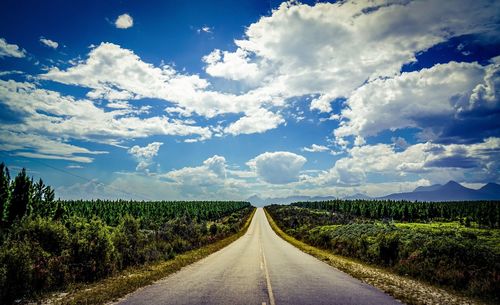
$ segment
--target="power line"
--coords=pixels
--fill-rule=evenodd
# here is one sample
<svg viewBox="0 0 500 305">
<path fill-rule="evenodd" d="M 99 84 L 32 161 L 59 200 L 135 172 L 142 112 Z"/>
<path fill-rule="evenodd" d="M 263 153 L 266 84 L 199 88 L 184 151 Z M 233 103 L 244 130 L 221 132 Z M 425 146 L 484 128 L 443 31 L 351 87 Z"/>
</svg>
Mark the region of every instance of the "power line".
<svg viewBox="0 0 500 305">
<path fill-rule="evenodd" d="M 94 184 L 102 186 L 102 187 L 117 191 L 132 197 L 140 197 L 146 200 L 152 201 L 152 199 L 146 195 L 137 193 L 131 193 L 97 181 L 88 178 L 77 174 L 72 173 L 63 169 L 58 168 L 41 161 L 33 158 L 34 159 L 29 159 L 30 161 L 41 164 L 42 165 L 65 174 L 81 179 Z M 23 158 L 28 159 L 28 158 L 21 156 L 12 156 L 8 154 L 3 151 L 0 151 L 0 154 L 2 154 L 7 157 L 14 157 L 19 158 L 19 157 Z"/>
</svg>

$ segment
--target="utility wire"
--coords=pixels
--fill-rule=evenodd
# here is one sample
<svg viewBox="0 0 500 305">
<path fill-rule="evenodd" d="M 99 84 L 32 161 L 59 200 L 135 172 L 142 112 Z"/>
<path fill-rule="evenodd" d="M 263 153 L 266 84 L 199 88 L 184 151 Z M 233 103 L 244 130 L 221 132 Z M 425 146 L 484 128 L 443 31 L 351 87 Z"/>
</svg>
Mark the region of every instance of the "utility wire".
<svg viewBox="0 0 500 305">
<path fill-rule="evenodd" d="M 103 187 L 106 188 L 120 192 L 129 196 L 142 198 L 146 200 L 153 201 L 153 199 L 152 199 L 146 195 L 137 193 L 131 193 L 97 181 L 88 178 L 56 167 L 48 164 L 37 159 L 33 158 L 34 159 L 29 159 L 30 161 L 40 164 L 44 166 L 63 173 L 72 176 Z M 12 156 L 8 154 L 3 151 L 0 151 L 0 154 L 2 154 L 7 157 L 14 157 L 19 158 L 19 157 L 27 159 L 29 158 L 21 156 Z"/>
</svg>

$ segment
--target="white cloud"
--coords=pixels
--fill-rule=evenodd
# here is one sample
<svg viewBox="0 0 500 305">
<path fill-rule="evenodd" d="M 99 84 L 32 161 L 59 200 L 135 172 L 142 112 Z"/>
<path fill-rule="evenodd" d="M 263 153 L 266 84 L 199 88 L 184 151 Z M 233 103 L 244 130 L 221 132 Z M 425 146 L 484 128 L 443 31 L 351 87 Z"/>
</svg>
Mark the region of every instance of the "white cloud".
<svg viewBox="0 0 500 305">
<path fill-rule="evenodd" d="M 24 72 L 17 70 L 12 70 L 10 71 L 0 71 L 0 76 L 12 75 L 16 74 L 20 75 L 24 74 Z"/>
<path fill-rule="evenodd" d="M 306 147 L 302 148 L 303 151 L 310 152 L 324 152 L 329 151 L 329 148 L 325 146 L 322 145 L 312 144 L 311 147 Z"/>
<path fill-rule="evenodd" d="M 126 29 L 132 27 L 133 25 L 133 18 L 128 14 L 121 14 L 123 15 L 118 16 L 115 22 L 116 29 L 117 28 L 122 29 Z"/>
<path fill-rule="evenodd" d="M 256 78 L 254 73 L 246 74 L 238 67 L 258 67 L 260 86 L 270 92 L 276 90 L 284 97 L 318 94 L 319 98 L 312 100 L 311 109 L 323 112 L 331 112 L 330 101 L 340 97 L 349 97 L 351 92 L 369 80 L 374 80 L 380 77 L 392 77 L 399 74 L 403 65 L 415 61 L 415 54 L 424 51 L 437 44 L 461 35 L 489 33 L 497 31 L 499 3 L 488 1 L 476 1 L 458 0 L 448 5 L 442 5 L 430 0 L 426 1 L 394 1 L 390 2 L 372 1 L 325 3 L 317 3 L 313 6 L 291 2 L 285 2 L 269 16 L 264 17 L 247 28 L 244 39 L 234 41 L 238 48 L 233 52 L 228 52 L 216 50 L 206 57 L 207 71 L 212 71 L 215 76 L 231 79 Z M 237 62 L 234 67 L 224 62 Z"/>
<path fill-rule="evenodd" d="M 239 187 L 235 186 L 235 180 L 226 178 L 226 169 L 227 167 L 225 158 L 221 156 L 215 155 L 204 161 L 201 166 L 193 167 L 186 167 L 159 175 L 160 179 L 166 179 L 170 188 L 174 189 L 176 193 L 179 193 L 182 198 L 215 199 L 220 200 L 220 198 L 234 198 L 239 191 Z"/>
<path fill-rule="evenodd" d="M 167 65 L 156 67 L 143 61 L 131 51 L 111 43 L 103 43 L 90 51 L 88 59 L 63 71 L 56 67 L 51 68 L 47 73 L 39 77 L 67 84 L 83 86 L 94 89 L 86 95 L 93 99 L 116 99 L 115 95 L 119 94 L 118 99 L 129 99 L 156 98 L 177 104 L 179 109 L 184 109 L 185 112 L 195 112 L 208 118 L 223 113 L 238 113 L 249 109 L 250 98 L 243 100 L 233 95 L 206 90 L 209 85 L 207 81 L 196 75 L 185 75 L 177 73 L 173 68 Z"/>
<path fill-rule="evenodd" d="M 41 37 L 40 40 L 40 42 L 44 44 L 46 46 L 55 49 L 57 49 L 59 45 L 56 41 L 52 41 L 52 40 Z"/>
<path fill-rule="evenodd" d="M 305 157 L 290 152 L 282 151 L 276 152 L 266 152 L 258 156 L 247 162 L 247 165 L 255 171 L 260 178 L 269 183 L 274 184 L 284 184 L 296 181 L 298 180 L 299 173 L 303 166 L 307 160 Z"/>
<path fill-rule="evenodd" d="M 105 154 L 108 152 L 102 151 L 91 151 L 85 148 L 63 142 L 59 140 L 54 140 L 47 137 L 30 133 L 8 130 L 5 125 L 4 128 L 0 132 L 0 137 L 2 140 L 0 144 L 0 150 L 10 152 L 18 156 L 22 156 L 31 158 L 48 159 L 54 159 L 67 160 L 76 162 L 89 163 L 93 161 L 93 158 L 88 156 L 80 156 L 83 155 L 90 155 Z"/>
<path fill-rule="evenodd" d="M 497 84 L 500 80 L 500 65 L 494 64 L 487 66 L 482 66 L 476 63 L 461 63 L 451 62 L 446 64 L 439 64 L 427 69 L 405 73 L 392 78 L 378 79 L 368 83 L 355 90 L 347 101 L 347 107 L 343 109 L 341 114 L 343 119 L 339 128 L 334 131 L 336 137 L 343 137 L 351 135 L 363 137 L 372 136 L 384 130 L 393 130 L 411 127 L 426 130 L 427 140 L 433 140 L 443 137 L 450 136 L 447 127 L 454 124 L 465 126 L 471 121 L 477 126 L 475 112 L 487 110 L 490 112 L 500 108 L 500 97 L 498 93 Z M 483 140 L 480 130 L 473 136 Z M 492 128 L 485 128 L 482 132 L 487 132 Z"/>
<path fill-rule="evenodd" d="M 205 26 L 202 27 L 198 29 L 197 28 L 197 33 L 199 34 L 203 32 L 204 33 L 212 33 L 213 31 L 213 27 Z"/>
<path fill-rule="evenodd" d="M 356 185 L 371 182 L 370 175 L 383 175 L 385 182 L 397 181 L 411 175 L 419 176 L 435 183 L 446 182 L 451 179 L 461 181 L 466 181 L 466 176 L 471 181 L 477 182 L 490 181 L 497 181 L 499 177 L 500 163 L 497 157 L 500 152 L 500 138 L 489 138 L 480 143 L 474 144 L 437 144 L 428 142 L 411 145 L 402 151 L 397 151 L 395 145 L 383 144 L 369 145 L 354 147 L 348 151 L 349 155 L 336 161 L 335 165 L 327 172 L 322 173 L 317 177 L 311 177 L 307 179 L 312 185 Z"/>
<path fill-rule="evenodd" d="M 333 97 L 328 94 L 323 94 L 319 96 L 319 97 L 312 100 L 310 106 L 310 110 L 317 110 L 320 112 L 328 113 L 332 111 L 331 102 L 332 102 L 332 98 Z"/>
<path fill-rule="evenodd" d="M 221 178 L 226 178 L 226 161 L 224 157 L 216 155 L 214 155 L 214 156 L 204 161 L 203 164 L 205 166 L 211 171 Z"/>
<path fill-rule="evenodd" d="M 163 144 L 162 142 L 153 142 L 143 147 L 136 145 L 132 147 L 128 150 L 128 153 L 134 156 L 138 162 L 136 170 L 141 171 L 147 171 L 150 166 L 152 165 L 152 161 L 154 157 L 158 155 L 158 151 Z"/>
<path fill-rule="evenodd" d="M 18 46 L 14 44 L 9 44 L 4 38 L 0 38 L 0 58 L 5 57 L 12 57 L 21 58 L 25 57 L 26 53 L 26 51 L 22 49 Z"/>
<path fill-rule="evenodd" d="M 94 159 L 83 155 L 101 153 L 91 151 L 84 148 L 65 143 L 72 139 L 87 141 L 98 142 L 117 146 L 124 139 L 144 138 L 153 135 L 167 135 L 186 136 L 199 135 L 200 141 L 210 138 L 212 134 L 208 127 L 203 127 L 187 125 L 179 121 L 172 120 L 164 116 L 143 118 L 136 117 L 135 114 L 144 113 L 143 109 L 127 108 L 122 107 L 111 111 L 105 111 L 95 105 L 92 101 L 75 99 L 69 96 L 63 96 L 56 92 L 37 88 L 34 84 L 0 80 L 0 102 L 7 108 L 16 113 L 19 121 L 14 124 L 0 123 L 3 134 L 0 149 L 7 151 L 14 151 L 16 155 L 36 158 L 59 159 L 89 163 Z M 143 162 L 139 167 L 144 169 L 148 165 Z"/>
<path fill-rule="evenodd" d="M 144 147 L 141 147 L 137 145 L 134 146 L 129 149 L 128 152 L 137 158 L 150 160 L 154 157 L 157 156 L 159 149 L 163 144 L 162 142 L 153 142 Z"/>
<path fill-rule="evenodd" d="M 217 77 L 222 77 L 233 80 L 240 80 L 255 81 L 259 76 L 259 67 L 254 63 L 250 63 L 247 57 L 248 53 L 240 48 L 235 52 L 220 51 L 216 49 L 208 55 L 203 57 L 203 61 L 208 65 L 204 69 L 209 75 Z"/>
<path fill-rule="evenodd" d="M 205 140 L 211 137 L 212 133 L 208 127 L 187 125 L 179 121 L 173 120 L 165 116 L 157 116 L 142 118 L 133 115 L 139 113 L 144 113 L 143 109 L 125 108 L 106 111 L 101 108 L 97 107 L 95 103 L 89 100 L 79 100 L 69 96 L 64 96 L 54 91 L 40 89 L 31 83 L 0 80 L 0 101 L 13 111 L 19 114 L 23 121 L 16 126 L 17 130 L 25 132 L 41 133 L 78 139 L 99 141 L 104 139 L 137 138 L 142 138 L 154 135 L 168 135 L 183 136 L 198 135 L 200 140 Z M 24 103 L 27 99 L 31 103 Z"/>
<path fill-rule="evenodd" d="M 72 164 L 67 166 L 66 167 L 66 168 L 71 169 L 82 169 L 83 167 L 83 166 Z"/>
<path fill-rule="evenodd" d="M 258 109 L 247 114 L 236 121 L 232 123 L 224 129 L 225 132 L 234 135 L 245 134 L 262 133 L 268 130 L 275 128 L 286 121 L 278 114 L 276 114 L 264 109 Z"/>
<path fill-rule="evenodd" d="M 91 89 L 87 96 L 92 99 L 125 99 L 158 98 L 174 104 L 170 109 L 176 109 L 178 113 L 195 113 L 208 118 L 227 113 L 243 113 L 247 115 L 223 130 L 233 134 L 265 131 L 277 127 L 285 119 L 269 114 L 287 106 L 287 98 L 313 94 L 319 96 L 311 101 L 310 109 L 322 112 L 332 112 L 331 102 L 340 97 L 350 98 L 352 92 L 367 82 L 398 76 L 403 65 L 415 61 L 415 54 L 453 37 L 470 34 L 492 34 L 496 29 L 498 4 L 494 2 L 457 0 L 453 5 L 438 5 L 434 0 L 405 2 L 358 2 L 320 3 L 311 6 L 289 2 L 284 3 L 269 16 L 261 18 L 246 29 L 244 39 L 234 41 L 237 47 L 233 53 L 216 49 L 203 58 L 209 75 L 246 83 L 235 85 L 246 89 L 237 94 L 214 90 L 211 83 L 197 75 L 181 74 L 168 64 L 157 67 L 144 62 L 133 52 L 111 43 L 103 43 L 91 50 L 87 59 L 65 70 L 54 67 L 40 77 L 68 84 L 83 86 Z M 253 121 L 252 111 L 267 111 L 267 128 L 247 128 L 247 123 Z M 362 137 L 358 137 L 358 144 L 364 143 Z"/>
<path fill-rule="evenodd" d="M 225 157 L 215 155 L 205 160 L 200 166 L 188 167 L 152 175 L 140 175 L 136 173 L 120 173 L 106 185 L 95 182 L 75 185 L 71 187 L 58 188 L 58 195 L 74 198 L 124 198 L 124 194 L 116 190 L 126 190 L 130 194 L 147 194 L 155 199 L 172 200 L 186 199 L 209 200 L 241 200 L 258 193 L 261 197 L 284 197 L 293 195 L 324 196 L 343 196 L 362 193 L 372 196 L 382 196 L 390 193 L 410 191 L 419 186 L 446 182 L 451 179 L 461 182 L 468 181 L 475 183 L 499 180 L 500 164 L 497 159 L 500 145 L 500 138 L 490 138 L 481 143 L 469 145 L 423 143 L 412 145 L 403 151 L 398 151 L 393 145 L 381 144 L 356 147 L 350 150 L 348 156 L 340 159 L 330 171 L 301 170 L 306 160 L 302 156 L 287 152 L 264 153 L 247 162 L 250 171 L 229 169 Z M 374 174 L 385 176 L 383 183 Z M 471 167 L 476 162 L 479 166 Z M 132 198 L 144 199 L 142 196 Z"/>
</svg>

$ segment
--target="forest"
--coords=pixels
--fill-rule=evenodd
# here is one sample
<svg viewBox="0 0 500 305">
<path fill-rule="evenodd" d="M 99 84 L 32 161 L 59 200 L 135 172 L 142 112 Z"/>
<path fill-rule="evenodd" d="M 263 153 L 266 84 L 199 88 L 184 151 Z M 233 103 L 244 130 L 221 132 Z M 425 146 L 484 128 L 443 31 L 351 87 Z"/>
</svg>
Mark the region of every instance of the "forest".
<svg viewBox="0 0 500 305">
<path fill-rule="evenodd" d="M 500 204 L 496 201 L 463 201 L 431 202 L 375 200 L 333 200 L 331 201 L 307 202 L 300 202 L 290 204 L 294 206 L 319 210 L 324 210 L 336 213 L 371 219 L 388 219 L 407 222 L 436 220 L 455 221 L 475 222 L 480 225 L 495 228 L 500 227 Z"/>
<path fill-rule="evenodd" d="M 12 180 L 8 169 L 3 162 L 0 166 L 0 298 L 4 304 L 28 297 L 33 298 L 48 292 L 63 289 L 69 285 L 81 282 L 93 282 L 114 274 L 129 267 L 138 266 L 157 261 L 170 259 L 181 253 L 215 242 L 238 232 L 243 226 L 254 208 L 247 202 L 226 202 L 222 201 L 210 202 L 171 202 L 165 201 L 151 202 L 91 200 L 64 201 L 55 199 L 55 191 L 41 180 L 35 181 L 22 169 Z"/>
<path fill-rule="evenodd" d="M 399 274 L 408 276 L 470 296 L 489 300 L 500 301 L 500 237 L 499 220 L 500 202 L 423 202 L 352 200 L 337 200 L 322 202 L 300 202 L 285 206 L 279 205 L 266 206 L 266 210 L 281 229 L 298 240 L 341 256 L 349 257 L 372 265 L 388 269 Z"/>
</svg>

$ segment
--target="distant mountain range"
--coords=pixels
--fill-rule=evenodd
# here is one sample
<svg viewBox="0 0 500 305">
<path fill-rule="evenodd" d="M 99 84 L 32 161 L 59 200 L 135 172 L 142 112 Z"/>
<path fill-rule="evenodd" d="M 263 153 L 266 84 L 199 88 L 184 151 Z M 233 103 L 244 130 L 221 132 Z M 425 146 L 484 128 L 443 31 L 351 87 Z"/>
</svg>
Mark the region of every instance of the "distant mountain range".
<svg viewBox="0 0 500 305">
<path fill-rule="evenodd" d="M 284 197 L 266 198 L 262 198 L 256 195 L 255 195 L 248 198 L 247 201 L 251 203 L 256 206 L 262 206 L 274 204 L 289 204 L 294 202 L 307 201 L 323 201 L 336 199 L 338 197 L 332 196 L 323 197 L 319 196 L 294 196 Z"/>
<path fill-rule="evenodd" d="M 439 184 L 425 187 L 417 187 L 413 192 L 399 193 L 391 194 L 380 198 L 380 199 L 420 201 L 449 201 L 472 200 L 500 200 L 500 185 L 493 183 L 489 183 L 477 190 L 465 187 L 454 181 L 450 181 L 444 185 Z"/>
<path fill-rule="evenodd" d="M 349 200 L 360 199 L 404 200 L 415 201 L 450 201 L 473 200 L 500 200 L 500 185 L 493 183 L 489 183 L 477 190 L 465 187 L 454 181 L 450 181 L 444 185 L 438 184 L 430 186 L 420 186 L 411 192 L 396 193 L 381 197 L 372 198 L 364 194 L 359 193 L 341 198 Z M 262 206 L 272 204 L 288 204 L 300 201 L 320 201 L 337 199 L 339 197 L 331 196 L 296 196 L 269 198 L 264 198 L 254 195 L 246 200 L 257 206 Z"/>
</svg>

